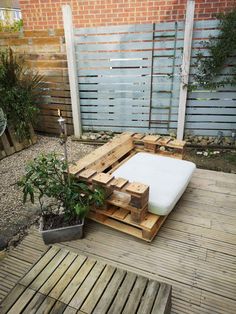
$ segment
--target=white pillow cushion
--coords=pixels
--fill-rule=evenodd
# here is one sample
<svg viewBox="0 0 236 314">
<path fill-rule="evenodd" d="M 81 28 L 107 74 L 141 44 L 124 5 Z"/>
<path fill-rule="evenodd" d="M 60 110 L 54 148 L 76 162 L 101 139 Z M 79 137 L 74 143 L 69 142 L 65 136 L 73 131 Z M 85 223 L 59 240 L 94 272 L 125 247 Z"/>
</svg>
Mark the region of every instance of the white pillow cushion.
<svg viewBox="0 0 236 314">
<path fill-rule="evenodd" d="M 131 182 L 137 182 L 149 185 L 150 190 L 149 193 L 149 212 L 159 215 L 168 215 L 182 195 L 186 188 L 196 167 L 194 163 L 187 161 L 180 160 L 168 157 L 165 157 L 144 152 L 141 152 L 136 154 L 119 167 L 119 168 L 112 173 L 116 178 L 121 177 L 127 179 Z"/>
</svg>

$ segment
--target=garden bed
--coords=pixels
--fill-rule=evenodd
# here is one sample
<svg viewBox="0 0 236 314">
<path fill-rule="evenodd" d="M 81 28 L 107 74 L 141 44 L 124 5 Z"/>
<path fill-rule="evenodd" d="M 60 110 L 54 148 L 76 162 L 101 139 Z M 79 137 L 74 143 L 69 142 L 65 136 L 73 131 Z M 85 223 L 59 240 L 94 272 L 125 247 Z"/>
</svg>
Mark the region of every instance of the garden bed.
<svg viewBox="0 0 236 314">
<path fill-rule="evenodd" d="M 232 173 L 236 173 L 236 148 L 234 149 L 222 149 L 216 148 L 218 149 L 212 149 L 208 147 L 198 148 L 189 148 L 187 147 L 185 152 L 184 159 L 187 160 L 194 162 L 197 166 L 198 168 L 225 172 Z"/>
</svg>

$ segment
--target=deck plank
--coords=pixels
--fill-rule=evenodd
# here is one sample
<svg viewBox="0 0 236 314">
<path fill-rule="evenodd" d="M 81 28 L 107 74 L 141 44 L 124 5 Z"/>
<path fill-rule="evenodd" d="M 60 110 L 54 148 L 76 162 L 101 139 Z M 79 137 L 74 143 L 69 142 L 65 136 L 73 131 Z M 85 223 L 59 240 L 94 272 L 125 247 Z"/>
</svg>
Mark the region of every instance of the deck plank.
<svg viewBox="0 0 236 314">
<path fill-rule="evenodd" d="M 86 237 L 82 240 L 65 243 L 58 245 L 73 252 L 83 254 L 110 264 L 114 267 L 118 267 L 173 285 L 172 300 L 172 313 L 180 314 L 184 313 L 199 314 L 214 313 L 223 314 L 227 313 L 234 314 L 236 306 L 236 240 L 234 231 L 236 219 L 236 202 L 235 189 L 236 175 L 197 169 L 192 182 L 152 243 L 148 244 L 132 237 L 93 222 L 88 222 L 85 233 Z M 5 258 L 0 261 L 0 300 L 6 295 L 20 278 L 47 248 L 43 243 L 37 230 L 33 228 L 18 247 L 11 249 Z M 69 281 L 67 274 L 70 267 L 58 282 L 57 289 L 61 283 L 61 290 L 52 290 L 49 295 L 53 298 L 53 291 L 56 296 L 60 296 L 65 289 L 64 282 L 68 285 Z M 99 293 L 91 305 L 93 309 L 99 301 Z M 67 307 L 67 313 L 76 313 L 76 309 Z M 84 262 L 82 260 L 77 270 L 71 271 L 72 278 Z M 221 187 L 225 184 L 225 188 Z"/>
</svg>

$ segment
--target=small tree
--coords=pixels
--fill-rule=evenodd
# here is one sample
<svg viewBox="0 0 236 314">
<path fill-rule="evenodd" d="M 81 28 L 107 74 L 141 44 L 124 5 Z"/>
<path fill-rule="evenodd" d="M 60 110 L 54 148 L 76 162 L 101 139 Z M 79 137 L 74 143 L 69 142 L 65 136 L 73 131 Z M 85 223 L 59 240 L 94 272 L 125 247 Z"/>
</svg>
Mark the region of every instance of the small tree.
<svg viewBox="0 0 236 314">
<path fill-rule="evenodd" d="M 99 187 L 92 189 L 82 182 L 78 182 L 75 176 L 66 173 L 67 167 L 67 162 L 59 159 L 56 154 L 52 153 L 45 155 L 41 155 L 31 162 L 30 162 L 26 168 L 26 173 L 18 183 L 23 188 L 23 199 L 25 203 L 28 198 L 34 203 L 36 196 L 40 203 L 43 216 L 57 215 L 62 214 L 67 221 L 76 221 L 77 218 L 82 219 L 87 213 L 91 205 L 96 205 L 98 206 L 103 204 L 105 199 L 105 192 Z M 47 202 L 44 204 L 45 198 L 51 200 L 51 203 Z M 68 176 L 70 176 L 70 181 L 68 177 Z"/>
</svg>

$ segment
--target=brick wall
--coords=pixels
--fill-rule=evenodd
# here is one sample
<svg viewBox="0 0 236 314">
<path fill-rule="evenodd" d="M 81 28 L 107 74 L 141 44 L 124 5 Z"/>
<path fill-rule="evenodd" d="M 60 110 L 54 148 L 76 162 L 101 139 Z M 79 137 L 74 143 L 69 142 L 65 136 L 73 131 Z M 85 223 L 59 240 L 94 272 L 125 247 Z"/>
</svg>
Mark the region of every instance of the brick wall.
<svg viewBox="0 0 236 314">
<path fill-rule="evenodd" d="M 24 22 L 24 29 L 29 30 L 36 30 L 52 28 L 62 28 L 62 22 L 61 5 L 66 4 L 70 4 L 73 11 L 73 22 L 76 27 L 88 27 L 106 25 L 126 24 L 145 23 L 180 20 L 184 19 L 186 4 L 187 0 L 70 0 L 66 1 L 62 0 L 20 0 L 20 4 L 22 11 Z M 195 19 L 210 19 L 217 13 L 226 11 L 236 7 L 236 0 L 196 0 Z"/>
</svg>

